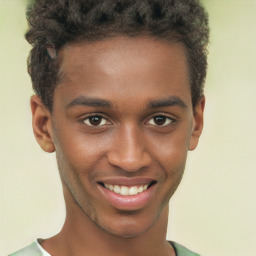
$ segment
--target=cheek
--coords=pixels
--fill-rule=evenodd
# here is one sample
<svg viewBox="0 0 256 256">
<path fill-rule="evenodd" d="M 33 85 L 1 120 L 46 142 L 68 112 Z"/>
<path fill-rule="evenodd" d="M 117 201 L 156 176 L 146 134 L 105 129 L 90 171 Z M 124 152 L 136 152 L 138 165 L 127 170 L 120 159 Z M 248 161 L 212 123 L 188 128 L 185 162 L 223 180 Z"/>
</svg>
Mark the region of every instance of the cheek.
<svg viewBox="0 0 256 256">
<path fill-rule="evenodd" d="M 104 155 L 102 146 L 99 146 L 97 142 L 95 142 L 96 138 L 94 138 L 78 135 L 78 133 L 72 135 L 68 135 L 64 132 L 57 131 L 59 133 L 55 137 L 56 154 L 58 166 L 63 185 L 69 190 L 75 199 L 77 203 L 85 208 L 89 208 L 90 200 L 86 201 L 85 198 L 90 198 L 94 196 L 90 192 L 94 185 L 91 181 L 93 180 L 93 170 L 95 170 L 95 166 L 99 164 L 100 160 Z M 97 147 L 94 145 L 97 144 Z"/>
<path fill-rule="evenodd" d="M 60 157 L 62 161 L 67 162 L 71 165 L 76 169 L 84 168 L 91 165 L 96 164 L 96 162 L 100 160 L 105 155 L 105 150 L 107 143 L 101 136 L 95 134 L 93 135 L 87 136 L 87 134 L 81 132 L 75 131 L 70 134 L 66 134 L 63 130 L 63 132 L 59 131 L 57 136 L 55 138 L 56 154 Z"/>
<path fill-rule="evenodd" d="M 185 166 L 186 159 L 189 145 L 190 137 L 189 128 L 185 127 L 182 129 L 178 130 L 178 129 L 172 133 L 162 137 L 154 138 L 152 145 L 153 145 L 154 154 L 157 158 L 157 161 L 162 164 L 165 170 L 167 170 L 171 168 L 173 171 L 180 168 Z"/>
<path fill-rule="evenodd" d="M 177 144 L 173 145 L 170 145 L 162 155 L 161 163 L 163 163 L 163 166 L 162 166 L 165 171 L 165 180 L 164 180 L 168 186 L 170 190 L 170 191 L 174 192 L 181 180 L 184 172 L 186 161 L 187 155 L 187 151 L 186 147 L 181 147 L 179 148 Z"/>
<path fill-rule="evenodd" d="M 186 127 L 181 127 L 184 129 L 177 130 L 161 139 L 155 140 L 154 145 L 154 150 L 157 162 L 161 165 L 161 169 L 163 170 L 162 175 L 161 181 L 164 187 L 162 191 L 162 195 L 165 199 L 164 202 L 167 203 L 177 188 L 183 176 L 184 171 L 186 163 L 188 149 L 188 145 L 190 137 L 188 131 L 189 129 L 187 125 Z"/>
</svg>

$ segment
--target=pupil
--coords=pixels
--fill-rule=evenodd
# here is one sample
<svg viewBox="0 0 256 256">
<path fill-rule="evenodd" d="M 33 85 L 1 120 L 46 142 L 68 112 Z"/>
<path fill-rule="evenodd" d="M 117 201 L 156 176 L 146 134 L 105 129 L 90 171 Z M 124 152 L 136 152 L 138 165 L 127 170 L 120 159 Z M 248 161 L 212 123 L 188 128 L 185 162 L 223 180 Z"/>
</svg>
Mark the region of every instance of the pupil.
<svg viewBox="0 0 256 256">
<path fill-rule="evenodd" d="M 154 118 L 155 123 L 158 125 L 163 125 L 166 121 L 166 117 L 162 116 L 158 116 Z"/>
<path fill-rule="evenodd" d="M 101 117 L 97 116 L 92 116 L 94 117 L 90 117 L 89 120 L 91 125 L 99 125 L 101 122 Z"/>
</svg>

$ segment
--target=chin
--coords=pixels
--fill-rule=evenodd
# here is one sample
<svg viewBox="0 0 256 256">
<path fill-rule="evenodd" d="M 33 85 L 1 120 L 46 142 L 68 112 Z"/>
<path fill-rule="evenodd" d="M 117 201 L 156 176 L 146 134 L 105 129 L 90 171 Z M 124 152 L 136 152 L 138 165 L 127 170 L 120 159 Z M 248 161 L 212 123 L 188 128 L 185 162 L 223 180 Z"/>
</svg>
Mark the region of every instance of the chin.
<svg viewBox="0 0 256 256">
<path fill-rule="evenodd" d="M 111 229 L 104 230 L 106 231 L 110 234 L 116 236 L 116 237 L 125 238 L 130 238 L 137 237 L 145 233 L 150 227 L 144 228 L 146 227 L 141 227 L 135 226 L 137 227 L 132 226 L 128 225 L 130 226 L 124 225 L 126 226 L 120 225 L 124 227 L 123 228 L 119 226 L 117 229 L 113 229 L 113 227 L 109 228 Z"/>
<path fill-rule="evenodd" d="M 125 213 L 124 215 L 119 218 L 115 218 L 115 221 L 109 222 L 105 222 L 107 223 L 111 223 L 111 225 L 104 225 L 104 223 L 97 223 L 97 224 L 101 229 L 110 234 L 121 238 L 130 238 L 137 237 L 143 234 L 149 230 L 154 224 L 157 221 L 158 217 L 152 216 L 149 218 L 150 216 L 147 217 L 143 216 L 137 216 L 133 214 L 128 215 L 130 214 Z"/>
</svg>

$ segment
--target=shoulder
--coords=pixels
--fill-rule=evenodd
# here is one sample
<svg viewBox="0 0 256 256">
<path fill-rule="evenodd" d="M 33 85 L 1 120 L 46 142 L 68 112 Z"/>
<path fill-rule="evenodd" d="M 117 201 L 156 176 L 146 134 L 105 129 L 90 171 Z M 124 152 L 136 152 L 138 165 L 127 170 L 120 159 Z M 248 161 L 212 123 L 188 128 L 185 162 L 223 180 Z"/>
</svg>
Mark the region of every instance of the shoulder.
<svg viewBox="0 0 256 256">
<path fill-rule="evenodd" d="M 42 254 L 39 248 L 38 247 L 36 242 L 34 242 L 29 245 L 7 256 L 42 256 Z"/>
<path fill-rule="evenodd" d="M 13 253 L 8 255 L 9 256 L 44 256 L 38 247 L 36 242 L 34 242 L 29 245 Z M 183 246 L 175 242 L 169 241 L 169 242 L 173 247 L 177 256 L 200 256 L 200 255 L 189 250 Z"/>
<path fill-rule="evenodd" d="M 173 246 L 173 247 L 175 251 L 176 255 L 177 256 L 200 256 L 200 255 L 196 253 L 191 251 L 183 246 L 175 242 L 171 241 L 168 242 Z"/>
</svg>

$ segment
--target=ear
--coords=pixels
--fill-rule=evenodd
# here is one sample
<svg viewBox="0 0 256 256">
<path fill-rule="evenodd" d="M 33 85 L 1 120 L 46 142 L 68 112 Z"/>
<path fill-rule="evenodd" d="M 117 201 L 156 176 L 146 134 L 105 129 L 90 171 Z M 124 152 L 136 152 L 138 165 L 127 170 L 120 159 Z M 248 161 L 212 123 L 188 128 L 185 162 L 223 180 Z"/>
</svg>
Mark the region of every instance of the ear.
<svg viewBox="0 0 256 256">
<path fill-rule="evenodd" d="M 43 104 L 42 100 L 36 95 L 32 95 L 30 102 L 32 114 L 32 125 L 35 137 L 38 143 L 43 150 L 49 153 L 51 153 L 55 151 L 55 146 L 53 142 L 53 134 L 52 125 L 51 114 L 47 107 Z"/>
<path fill-rule="evenodd" d="M 203 126 L 203 116 L 205 104 L 205 99 L 204 95 L 195 107 L 194 106 L 193 115 L 192 133 L 191 135 L 189 147 L 189 150 L 193 150 L 197 147 L 200 136 L 202 132 Z"/>
</svg>

